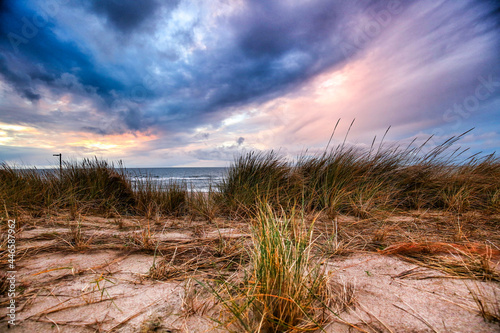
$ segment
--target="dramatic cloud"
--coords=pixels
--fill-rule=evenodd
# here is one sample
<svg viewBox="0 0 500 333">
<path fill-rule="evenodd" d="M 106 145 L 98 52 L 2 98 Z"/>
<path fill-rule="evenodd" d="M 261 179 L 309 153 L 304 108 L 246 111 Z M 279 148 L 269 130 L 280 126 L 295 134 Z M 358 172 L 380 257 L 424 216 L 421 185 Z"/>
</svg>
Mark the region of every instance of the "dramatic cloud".
<svg viewBox="0 0 500 333">
<path fill-rule="evenodd" d="M 96 13 L 103 14 L 112 25 L 123 32 L 129 32 L 139 27 L 154 15 L 159 6 L 158 2 L 154 0 L 144 0 L 140 1 L 128 0 L 92 0 L 92 7 Z"/>
<path fill-rule="evenodd" d="M 493 1 L 464 1 L 332 0 L 270 1 L 263 0 L 215 1 L 106 0 L 100 1 L 62 0 L 0 1 L 0 146 L 0 160 L 12 160 L 16 150 L 27 151 L 26 132 L 2 131 L 2 126 L 20 126 L 43 142 L 43 149 L 66 149 L 65 153 L 86 156 L 93 154 L 125 159 L 135 165 L 195 164 L 199 161 L 229 160 L 243 149 L 280 149 L 293 155 L 303 149 L 324 147 L 338 118 L 343 118 L 339 132 L 346 131 L 351 119 L 357 119 L 348 139 L 365 144 L 392 124 L 387 140 L 397 140 L 434 133 L 443 138 L 476 126 L 474 137 L 487 145 L 475 145 L 489 151 L 497 149 L 500 138 L 497 119 L 500 115 L 500 46 L 499 5 Z M 131 157 L 141 155 L 140 164 Z M 33 163 L 45 163 L 35 156 Z M 136 149 L 130 140 L 138 140 Z"/>
</svg>

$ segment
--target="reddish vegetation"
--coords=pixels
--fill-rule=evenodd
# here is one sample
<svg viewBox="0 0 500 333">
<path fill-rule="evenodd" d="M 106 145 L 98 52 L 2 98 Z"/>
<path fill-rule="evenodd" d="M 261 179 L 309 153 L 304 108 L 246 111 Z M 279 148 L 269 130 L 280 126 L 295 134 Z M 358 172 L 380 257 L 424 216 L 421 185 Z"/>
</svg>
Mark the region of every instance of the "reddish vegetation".
<svg viewBox="0 0 500 333">
<path fill-rule="evenodd" d="M 454 254 L 477 254 L 489 258 L 496 257 L 500 258 L 500 251 L 484 245 L 476 243 L 461 244 L 437 242 L 424 242 L 422 243 L 400 243 L 394 244 L 382 250 L 378 250 L 379 253 L 386 255 L 397 255 L 395 254 L 403 255 L 426 254 L 438 254 L 442 253 L 447 254 L 447 253 Z"/>
</svg>

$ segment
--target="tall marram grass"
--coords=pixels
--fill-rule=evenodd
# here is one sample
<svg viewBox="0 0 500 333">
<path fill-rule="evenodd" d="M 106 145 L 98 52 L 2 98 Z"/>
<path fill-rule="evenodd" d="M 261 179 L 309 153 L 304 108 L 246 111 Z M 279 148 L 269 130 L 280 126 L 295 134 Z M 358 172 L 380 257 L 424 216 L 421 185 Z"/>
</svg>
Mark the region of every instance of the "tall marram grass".
<svg viewBox="0 0 500 333">
<path fill-rule="evenodd" d="M 273 152 L 267 153 L 250 153 L 240 157 L 230 166 L 226 178 L 221 182 L 220 192 L 223 205 L 232 212 L 240 212 L 243 208 L 255 207 L 255 202 L 264 201 L 276 208 L 300 206 L 312 211 L 324 211 L 331 214 L 344 213 L 362 217 L 368 217 L 377 210 L 412 209 L 441 209 L 459 212 L 470 210 L 487 210 L 496 212 L 500 211 L 500 159 L 494 155 L 463 157 L 464 151 L 450 149 L 465 133 L 448 140 L 424 153 L 427 142 L 413 148 L 411 144 L 403 148 L 398 146 L 363 149 L 342 144 L 327 151 L 314 155 L 302 155 L 295 162 L 289 161 Z"/>
<path fill-rule="evenodd" d="M 17 169 L 5 164 L 0 165 L 0 205 L 12 210 L 20 209 L 38 213 L 48 209 L 70 209 L 74 211 L 133 213 L 149 215 L 182 214 L 198 215 L 214 221 L 216 215 L 253 216 L 258 210 L 258 205 L 263 202 L 276 209 L 304 208 L 309 211 L 323 211 L 333 216 L 340 213 L 366 218 L 379 211 L 399 209 L 441 209 L 461 213 L 468 210 L 481 210 L 500 213 L 500 159 L 495 155 L 475 155 L 465 158 L 465 150 L 452 150 L 453 145 L 466 133 L 449 139 L 425 153 L 427 142 L 414 148 L 412 144 L 405 147 L 381 145 L 364 149 L 342 144 L 317 154 L 303 154 L 294 161 L 288 160 L 276 152 L 253 152 L 237 157 L 216 189 L 206 196 L 188 192 L 186 184 L 159 184 L 150 179 L 132 185 L 123 168 L 95 159 L 86 159 L 79 163 L 65 163 L 61 173 L 27 169 Z"/>
<path fill-rule="evenodd" d="M 233 317 L 227 322 L 220 322 L 230 330 L 235 328 L 248 332 L 278 332 L 311 331 L 320 328 L 328 320 L 330 311 L 328 307 L 335 299 L 331 292 L 323 267 L 312 259 L 311 250 L 314 243 L 312 239 L 312 224 L 306 225 L 302 216 L 294 211 L 277 213 L 268 205 L 259 203 L 252 231 L 253 246 L 250 252 L 251 263 L 245 274 L 243 281 L 232 283 L 225 280 L 220 287 L 211 287 L 212 291 Z"/>
<path fill-rule="evenodd" d="M 135 184 L 136 190 L 135 192 L 137 204 L 137 209 L 138 213 L 148 216 L 155 215 L 165 215 L 172 214 L 179 215 L 185 213 L 187 210 L 188 199 L 187 190 L 187 185 L 185 184 L 173 182 L 156 182 L 151 179 L 146 179 L 140 181 Z"/>
<path fill-rule="evenodd" d="M 35 214 L 40 214 L 48 210 L 69 209 L 72 215 L 77 212 L 88 213 L 147 214 L 151 212 L 169 214 L 176 214 L 182 212 L 186 201 L 186 189 L 182 185 L 174 184 L 169 184 L 166 188 L 152 181 L 146 181 L 133 187 L 120 162 L 117 167 L 107 162 L 96 159 L 85 159 L 80 162 L 68 162 L 64 163 L 62 170 L 46 171 L 31 169 L 17 169 L 5 164 L 0 165 L 0 205 L 9 211 L 25 211 Z"/>
<path fill-rule="evenodd" d="M 99 212 L 112 209 L 123 211 L 128 210 L 135 205 L 134 197 L 129 183 L 120 169 L 116 169 L 105 161 L 94 159 L 86 159 L 79 163 L 65 162 L 61 172 L 43 171 L 32 169 L 15 169 L 5 164 L 0 167 L 0 203 L 11 209 L 20 209 L 38 212 L 44 209 L 58 209 L 62 208 L 81 209 Z"/>
<path fill-rule="evenodd" d="M 388 199 L 387 194 L 395 191 L 394 187 L 389 180 L 389 176 L 399 164 L 398 156 L 387 150 L 384 156 L 377 154 L 372 156 L 370 151 L 366 152 L 350 147 L 339 146 L 318 156 L 306 157 L 300 157 L 297 163 L 292 167 L 292 173 L 296 173 L 302 181 L 302 193 L 307 207 L 312 210 L 323 210 L 333 215 L 340 211 L 348 212 L 356 215 L 363 216 L 376 207 L 384 206 Z"/>
<path fill-rule="evenodd" d="M 64 167 L 58 177 L 57 173 L 46 178 L 54 189 L 60 202 L 55 202 L 65 206 L 69 204 L 87 206 L 90 210 L 99 211 L 106 211 L 112 209 L 119 211 L 129 211 L 135 204 L 135 199 L 130 183 L 124 175 L 124 171 L 121 165 L 116 169 L 105 161 L 94 159 L 85 159 L 79 163 L 65 163 Z"/>
<path fill-rule="evenodd" d="M 58 196 L 55 189 L 52 185 L 53 180 L 50 174 L 44 174 L 32 169 L 15 169 L 6 164 L 0 165 L 0 203 L 3 207 L 1 208 L 14 210 L 20 208 L 32 210 L 36 210 L 41 206 L 48 206 L 52 205 Z"/>
<path fill-rule="evenodd" d="M 221 202 L 224 207 L 231 212 L 248 213 L 249 209 L 255 208 L 256 204 L 260 202 L 267 202 L 273 206 L 277 206 L 284 203 L 290 198 L 290 192 L 293 185 L 290 180 L 291 173 L 287 162 L 275 152 L 272 151 L 268 153 L 251 152 L 236 159 L 219 185 L 219 190 L 222 198 Z"/>
</svg>

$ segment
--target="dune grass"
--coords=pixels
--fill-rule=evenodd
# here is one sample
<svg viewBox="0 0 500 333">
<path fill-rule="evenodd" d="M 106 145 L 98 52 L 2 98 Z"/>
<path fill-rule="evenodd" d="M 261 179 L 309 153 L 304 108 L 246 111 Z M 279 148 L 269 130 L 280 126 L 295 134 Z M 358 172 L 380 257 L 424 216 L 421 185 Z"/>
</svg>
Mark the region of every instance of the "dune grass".
<svg viewBox="0 0 500 333">
<path fill-rule="evenodd" d="M 238 157 L 228 170 L 226 175 L 219 185 L 219 190 L 221 194 L 221 202 L 226 211 L 242 214 L 246 213 L 250 211 L 255 212 L 256 205 L 260 202 L 266 202 L 274 206 L 282 204 L 289 199 L 290 185 L 290 169 L 286 161 L 279 155 L 276 152 L 272 151 L 267 153 L 253 152 Z"/>
<path fill-rule="evenodd" d="M 186 184 L 174 183 L 159 183 L 151 179 L 140 180 L 132 185 L 121 164 L 117 167 L 105 161 L 94 159 L 65 163 L 61 173 L 28 169 L 18 169 L 3 163 L 0 168 L 0 203 L 8 210 L 24 210 L 37 213 L 52 209 L 70 209 L 73 213 L 86 212 L 151 215 L 186 215 L 199 216 L 213 220 L 218 216 L 251 216 L 255 214 L 259 203 L 264 202 L 276 209 L 303 207 L 309 212 L 322 211 L 332 217 L 340 213 L 367 218 L 379 211 L 392 211 L 396 209 L 438 209 L 462 213 L 469 210 L 482 210 L 496 213 L 500 212 L 500 159 L 495 155 L 463 157 L 464 151 L 450 149 L 465 133 L 448 140 L 423 154 L 426 143 L 416 147 L 382 146 L 363 149 L 341 144 L 319 154 L 303 154 L 294 161 L 288 160 L 276 152 L 253 152 L 237 157 L 220 183 L 207 195 L 188 190 Z"/>
<path fill-rule="evenodd" d="M 262 203 L 258 208 L 252 229 L 252 241 L 253 245 L 249 251 L 250 265 L 244 271 L 243 281 L 223 281 L 220 286 L 207 286 L 233 317 L 226 322 L 218 321 L 229 330 L 236 329 L 248 332 L 287 332 L 316 330 L 328 321 L 330 311 L 327 307 L 336 299 L 330 292 L 328 279 L 321 264 L 313 259 L 311 252 L 314 245 L 312 237 L 313 223 L 306 226 L 304 217 L 294 211 L 288 213 L 284 211 L 278 212 L 268 205 Z"/>
<path fill-rule="evenodd" d="M 155 215 L 183 215 L 187 210 L 188 201 L 187 192 L 187 185 L 182 183 L 170 182 L 158 182 L 148 178 L 138 181 L 135 185 L 135 189 L 134 194 L 136 202 L 136 212 L 149 218 L 153 217 Z"/>
<path fill-rule="evenodd" d="M 214 222 L 216 218 L 220 215 L 220 206 L 218 202 L 220 199 L 220 194 L 211 188 L 210 187 L 208 192 L 201 192 L 193 191 L 188 194 L 188 210 L 192 218 L 201 218 L 206 220 L 209 222 Z"/>
<path fill-rule="evenodd" d="M 163 184 L 155 182 L 150 179 L 140 181 L 133 186 L 121 164 L 116 165 L 97 159 L 85 159 L 80 162 L 65 162 L 61 172 L 55 170 L 17 169 L 6 164 L 0 165 L 0 202 L 8 212 L 24 211 L 36 215 L 51 211 L 64 210 L 69 210 L 74 220 L 78 213 L 118 214 L 137 214 L 141 215 L 166 214 L 183 214 L 187 206 L 186 185 L 174 183 Z"/>
<path fill-rule="evenodd" d="M 94 159 L 85 159 L 79 163 L 66 162 L 61 172 L 35 170 L 37 169 L 16 169 L 3 163 L 0 168 L 0 201 L 6 208 L 13 210 L 27 210 L 33 213 L 41 213 L 46 210 L 69 209 L 74 212 L 78 211 L 103 212 L 113 210 L 125 212 L 135 205 L 135 199 L 129 182 L 124 175 L 121 168 L 116 169 L 105 161 Z"/>
<path fill-rule="evenodd" d="M 347 214 L 365 218 L 380 210 L 409 209 L 441 209 L 461 213 L 468 210 L 485 210 L 493 212 L 500 212 L 500 159 L 495 155 L 460 157 L 461 152 L 453 151 L 449 148 L 462 136 L 453 137 L 426 153 L 422 152 L 425 144 L 414 148 L 410 145 L 405 148 L 397 147 L 363 149 L 341 145 L 316 155 L 302 155 L 295 162 L 287 160 L 273 152 L 265 153 L 250 153 L 240 157 L 230 166 L 226 177 L 222 182 L 220 188 L 222 203 L 229 210 L 237 213 L 249 207 L 255 207 L 255 202 L 264 201 L 276 208 L 280 207 L 301 206 L 310 211 L 323 211 L 329 213 L 332 217 L 339 213 Z"/>
</svg>

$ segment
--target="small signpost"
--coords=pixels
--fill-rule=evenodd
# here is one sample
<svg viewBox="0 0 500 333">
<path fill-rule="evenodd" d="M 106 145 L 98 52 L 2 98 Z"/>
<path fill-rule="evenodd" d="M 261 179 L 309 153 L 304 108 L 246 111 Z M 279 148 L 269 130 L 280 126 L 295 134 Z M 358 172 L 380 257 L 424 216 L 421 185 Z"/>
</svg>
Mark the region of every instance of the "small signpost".
<svg viewBox="0 0 500 333">
<path fill-rule="evenodd" d="M 53 156 L 58 156 L 59 158 L 60 173 L 60 177 L 62 180 L 62 154 L 60 153 L 58 154 L 53 154 Z"/>
</svg>

